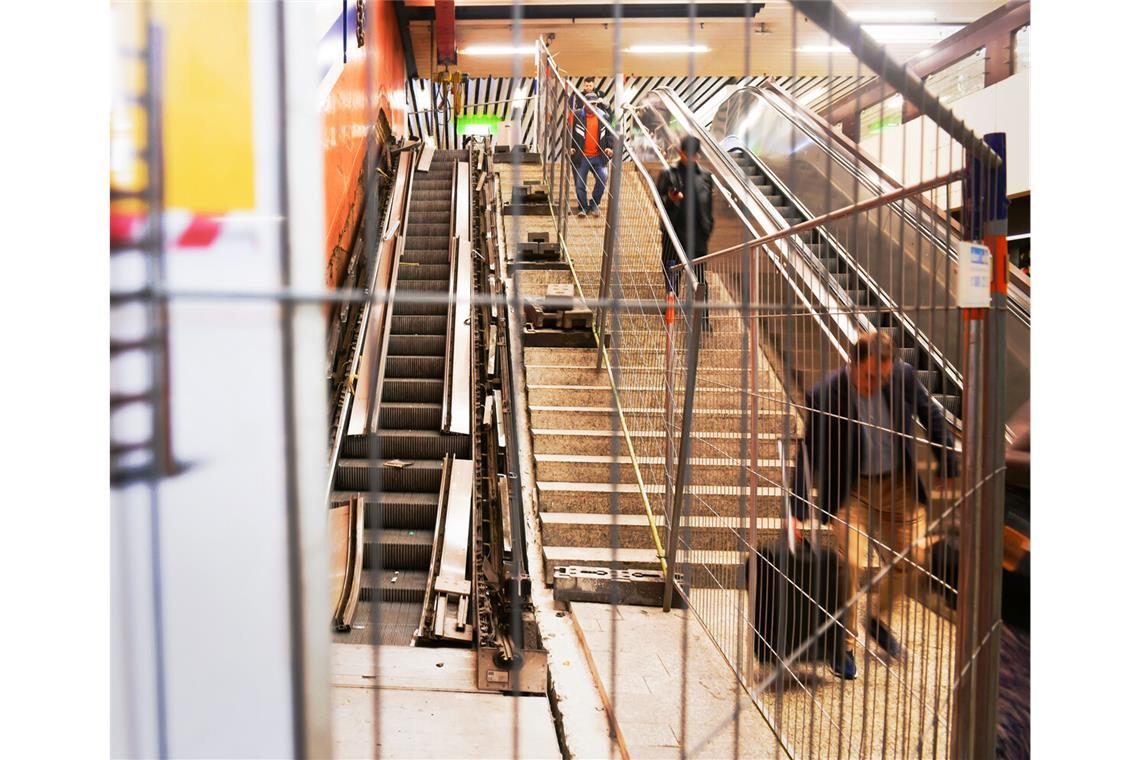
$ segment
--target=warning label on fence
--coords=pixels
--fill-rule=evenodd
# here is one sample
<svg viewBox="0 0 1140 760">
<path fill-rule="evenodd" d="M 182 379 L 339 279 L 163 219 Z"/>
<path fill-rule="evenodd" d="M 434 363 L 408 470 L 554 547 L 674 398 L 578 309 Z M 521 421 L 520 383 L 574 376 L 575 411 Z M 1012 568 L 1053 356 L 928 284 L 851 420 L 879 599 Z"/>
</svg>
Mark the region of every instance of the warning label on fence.
<svg viewBox="0 0 1140 760">
<path fill-rule="evenodd" d="M 986 246 L 962 240 L 959 244 L 958 256 L 957 305 L 963 308 L 988 308 L 991 304 L 991 285 L 992 271 L 990 251 Z"/>
</svg>

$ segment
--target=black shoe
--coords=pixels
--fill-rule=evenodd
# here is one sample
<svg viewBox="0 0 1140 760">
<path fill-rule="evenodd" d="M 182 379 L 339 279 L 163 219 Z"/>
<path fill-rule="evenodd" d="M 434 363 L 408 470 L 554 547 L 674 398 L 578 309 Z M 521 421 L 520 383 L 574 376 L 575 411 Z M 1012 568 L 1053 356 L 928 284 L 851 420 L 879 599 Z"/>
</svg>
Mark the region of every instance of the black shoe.
<svg viewBox="0 0 1140 760">
<path fill-rule="evenodd" d="M 902 648 L 899 642 L 892 634 L 889 629 L 885 624 L 874 618 L 868 618 L 866 625 L 866 630 L 869 636 L 891 657 L 896 658 L 902 654 Z"/>
<path fill-rule="evenodd" d="M 830 666 L 833 673 L 838 677 L 848 680 L 852 680 L 856 678 L 857 674 L 857 668 L 852 650 L 847 650 L 843 654 L 836 657 L 832 662 Z"/>
</svg>

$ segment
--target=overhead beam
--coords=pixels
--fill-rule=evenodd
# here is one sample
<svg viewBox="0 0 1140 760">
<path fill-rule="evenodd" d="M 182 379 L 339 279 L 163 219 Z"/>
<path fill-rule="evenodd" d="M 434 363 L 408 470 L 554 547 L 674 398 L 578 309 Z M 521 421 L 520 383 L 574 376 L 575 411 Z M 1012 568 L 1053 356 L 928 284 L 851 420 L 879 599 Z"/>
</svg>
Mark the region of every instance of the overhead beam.
<svg viewBox="0 0 1140 760">
<path fill-rule="evenodd" d="M 748 4 L 742 2 L 728 3 L 700 3 L 691 5 L 687 2 L 672 3 L 652 3 L 623 5 L 621 11 L 622 19 L 688 18 L 691 7 L 696 18 L 747 18 Z M 612 19 L 614 14 L 613 5 L 597 4 L 523 5 L 518 9 L 523 20 L 586 19 Z M 514 8 L 510 5 L 464 5 L 455 7 L 455 17 L 457 21 L 514 20 Z M 434 20 L 434 8 L 430 6 L 417 6 L 406 9 L 411 20 Z M 764 8 L 764 3 L 756 2 L 751 4 L 752 16 Z"/>
<path fill-rule="evenodd" d="M 975 157 L 994 166 L 1001 165 L 1001 158 L 959 118 L 939 100 L 930 97 L 922 81 L 914 71 L 898 63 L 886 53 L 885 49 L 841 9 L 831 3 L 819 2 L 815 0 L 790 0 L 793 7 L 850 50 L 858 53 L 862 62 L 912 104 L 919 104 L 920 111 Z"/>
<path fill-rule="evenodd" d="M 1015 31 L 1030 22 L 1030 0 L 1013 0 L 1005 5 L 985 15 L 933 46 L 931 54 L 919 60 L 906 63 L 906 68 L 921 79 L 941 70 L 983 47 L 987 48 L 987 86 L 998 81 L 992 70 L 991 57 L 996 61 L 1004 55 L 999 45 L 1005 44 L 1004 58 L 1008 70 L 1010 37 Z M 826 116 L 833 123 L 844 123 L 844 130 L 855 140 L 859 135 L 848 132 L 848 126 L 858 124 L 859 111 L 863 108 L 873 105 L 897 92 L 896 88 L 876 77 L 835 102 Z M 904 120 L 914 115 L 914 109 L 907 109 Z"/>
<path fill-rule="evenodd" d="M 418 79 L 419 77 L 409 25 L 409 9 L 405 4 L 404 0 L 393 0 L 393 6 L 401 39 L 405 63 L 405 74 L 408 79 Z"/>
</svg>

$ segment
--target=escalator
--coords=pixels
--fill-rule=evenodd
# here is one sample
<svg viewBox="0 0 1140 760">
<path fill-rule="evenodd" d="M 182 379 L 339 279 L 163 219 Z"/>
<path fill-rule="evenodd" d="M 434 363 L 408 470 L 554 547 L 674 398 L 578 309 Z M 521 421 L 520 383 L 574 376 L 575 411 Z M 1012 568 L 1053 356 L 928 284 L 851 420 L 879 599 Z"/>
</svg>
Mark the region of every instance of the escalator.
<svg viewBox="0 0 1140 760">
<path fill-rule="evenodd" d="M 902 351 L 902 358 L 916 367 L 925 383 L 953 418 L 961 415 L 961 319 L 955 306 L 957 251 L 960 235 L 956 224 L 924 196 L 913 196 L 868 212 L 832 222 L 810 233 L 806 247 L 829 272 L 833 284 L 876 326 L 892 334 Z M 902 186 L 850 141 L 834 133 L 817 114 L 801 106 L 774 83 L 768 81 L 736 91 L 720 106 L 707 133 L 738 170 L 790 225 L 898 188 Z M 1029 397 L 1030 303 L 1028 282 L 1021 272 L 1011 267 L 1007 325 L 1006 418 Z M 856 240 L 854 256 L 842 243 Z"/>
<path fill-rule="evenodd" d="M 380 356 L 379 401 L 370 418 L 360 421 L 346 433 L 335 470 L 331 503 L 356 500 L 363 504 L 363 530 L 359 598 L 345 642 L 406 645 L 412 642 L 423 617 L 439 517 L 450 457 L 470 458 L 470 435 L 446 431 L 444 421 L 452 334 L 448 294 L 455 280 L 453 235 L 457 161 L 467 159 L 468 151 L 435 151 L 427 172 L 416 172 L 411 182 L 402 249 L 397 251 Z"/>
<path fill-rule="evenodd" d="M 804 390 L 841 362 L 846 348 L 859 330 L 881 329 L 891 334 L 901 349 L 901 357 L 913 365 L 954 423 L 961 414 L 960 315 L 955 305 L 957 229 L 938 208 L 918 195 L 831 223 L 787 239 L 783 259 L 769 252 L 768 268 L 774 279 L 781 279 L 816 317 L 815 333 L 783 346 L 791 373 Z M 817 115 L 803 108 L 772 83 L 738 89 L 720 106 L 710 129 L 705 129 L 670 89 L 661 88 L 644 95 L 635 106 L 633 142 L 643 133 L 665 154 L 686 134 L 696 135 L 702 142 L 702 163 L 744 212 L 757 236 L 779 232 L 801 221 L 899 188 L 898 184 L 854 146 L 831 132 Z M 1019 271 L 1010 269 L 1006 409 L 1015 409 L 1029 396 L 1029 284 Z M 829 344 L 837 350 L 829 357 L 810 347 Z M 772 342 L 779 345 L 780 335 L 771 335 Z"/>
</svg>

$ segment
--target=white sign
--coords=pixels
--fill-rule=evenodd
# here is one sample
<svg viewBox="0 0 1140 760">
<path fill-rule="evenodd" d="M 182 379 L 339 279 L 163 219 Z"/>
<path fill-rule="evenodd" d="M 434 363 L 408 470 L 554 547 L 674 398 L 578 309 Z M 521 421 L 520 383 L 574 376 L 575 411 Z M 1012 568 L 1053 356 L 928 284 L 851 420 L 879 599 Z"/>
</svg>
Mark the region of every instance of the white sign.
<svg viewBox="0 0 1140 760">
<path fill-rule="evenodd" d="M 992 271 L 990 251 L 986 246 L 961 240 L 958 251 L 957 302 L 960 308 L 989 308 L 991 304 L 991 285 Z"/>
</svg>

